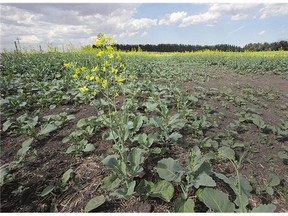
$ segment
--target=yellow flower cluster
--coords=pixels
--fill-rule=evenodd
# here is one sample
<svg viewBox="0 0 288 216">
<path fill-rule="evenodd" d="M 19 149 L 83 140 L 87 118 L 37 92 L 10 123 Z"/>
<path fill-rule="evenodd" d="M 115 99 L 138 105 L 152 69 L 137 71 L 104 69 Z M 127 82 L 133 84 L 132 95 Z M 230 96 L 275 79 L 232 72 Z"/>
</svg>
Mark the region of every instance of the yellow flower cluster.
<svg viewBox="0 0 288 216">
<path fill-rule="evenodd" d="M 96 55 L 98 63 L 90 68 L 83 66 L 77 66 L 76 68 L 77 63 L 66 63 L 62 65 L 66 68 L 70 68 L 74 72 L 72 76 L 73 79 L 83 79 L 86 85 L 79 88 L 81 92 L 86 92 L 95 96 L 101 91 L 107 95 L 111 95 L 118 96 L 121 91 L 121 87 L 123 82 L 127 80 L 132 80 L 136 77 L 132 74 L 129 75 L 125 73 L 125 66 L 123 62 L 121 62 L 121 58 L 120 54 L 116 52 L 115 48 L 113 47 L 114 43 L 111 37 L 104 37 L 101 33 L 97 37 L 98 39 L 94 45 L 96 46 Z M 110 86 L 113 88 L 108 88 Z"/>
</svg>

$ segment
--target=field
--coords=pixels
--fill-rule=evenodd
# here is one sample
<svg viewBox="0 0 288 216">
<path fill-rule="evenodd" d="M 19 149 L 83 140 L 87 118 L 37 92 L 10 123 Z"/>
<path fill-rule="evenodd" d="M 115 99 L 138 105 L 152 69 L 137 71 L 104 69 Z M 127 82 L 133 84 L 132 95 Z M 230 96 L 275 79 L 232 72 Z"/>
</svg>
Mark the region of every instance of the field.
<svg viewBox="0 0 288 216">
<path fill-rule="evenodd" d="M 34 53 L 1 53 L 1 212 L 185 212 L 288 212 L 288 168 L 288 53 L 283 51 L 251 53 L 223 53 L 219 52 L 171 53 L 117 52 L 109 44 L 109 38 L 102 38 L 98 44 L 99 49 L 82 51 Z"/>
</svg>

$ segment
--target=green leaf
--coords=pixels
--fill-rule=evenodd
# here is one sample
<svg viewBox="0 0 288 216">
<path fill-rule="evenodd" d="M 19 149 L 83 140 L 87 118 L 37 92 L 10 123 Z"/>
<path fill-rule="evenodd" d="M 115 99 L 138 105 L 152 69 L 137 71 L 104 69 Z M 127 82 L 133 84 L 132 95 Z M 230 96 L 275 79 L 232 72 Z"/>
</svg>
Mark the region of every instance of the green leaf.
<svg viewBox="0 0 288 216">
<path fill-rule="evenodd" d="M 73 145 L 69 147 L 68 148 L 66 151 L 66 153 L 70 154 L 69 153 L 77 152 L 78 151 L 78 147 L 75 145 Z"/>
<path fill-rule="evenodd" d="M 201 173 L 196 179 L 196 183 L 198 184 L 195 184 L 195 188 L 199 188 L 199 186 L 203 186 L 214 187 L 216 186 L 216 183 L 210 176 L 203 172 L 204 173 Z"/>
<path fill-rule="evenodd" d="M 14 123 L 9 119 L 6 121 L 5 122 L 3 125 L 2 131 L 4 132 Z"/>
<path fill-rule="evenodd" d="M 274 192 L 273 188 L 268 186 L 266 189 L 266 191 L 269 195 L 273 195 L 274 193 Z"/>
<path fill-rule="evenodd" d="M 262 204 L 260 205 L 256 208 L 255 208 L 250 212 L 253 213 L 262 213 L 260 212 L 265 213 L 271 213 L 275 211 L 276 210 L 276 206 L 272 204 L 265 205 Z"/>
<path fill-rule="evenodd" d="M 149 111 L 157 111 L 158 109 L 157 108 L 158 104 L 157 103 L 153 103 L 147 102 L 144 104 Z"/>
<path fill-rule="evenodd" d="M 52 123 L 47 124 L 45 127 L 42 128 L 38 135 L 45 135 L 57 129 L 58 127 Z"/>
<path fill-rule="evenodd" d="M 52 192 L 55 187 L 54 185 L 50 185 L 48 186 L 41 192 L 40 196 L 43 197 L 47 195 L 51 192 Z"/>
<path fill-rule="evenodd" d="M 62 176 L 62 180 L 61 178 L 62 182 L 62 186 L 65 187 L 71 176 L 70 174 L 74 171 L 70 168 L 71 169 L 68 169 Z"/>
<path fill-rule="evenodd" d="M 103 188 L 109 190 L 111 190 L 118 187 L 120 185 L 121 181 L 117 176 L 118 175 L 116 175 L 112 173 L 113 174 L 111 174 L 103 179 L 102 189 Z"/>
<path fill-rule="evenodd" d="M 134 119 L 133 124 L 133 128 L 135 132 L 139 131 L 140 127 L 141 128 L 143 124 L 143 116 L 138 116 Z"/>
<path fill-rule="evenodd" d="M 191 198 L 189 198 L 186 200 L 181 198 L 177 198 L 179 199 L 176 199 L 175 206 L 175 212 L 194 212 L 195 203 L 194 202 Z"/>
<path fill-rule="evenodd" d="M 95 146 L 92 144 L 88 143 L 87 145 L 86 143 L 85 149 L 84 147 L 83 152 L 91 152 L 95 150 Z"/>
<path fill-rule="evenodd" d="M 288 160 L 288 156 L 287 152 L 283 151 L 285 150 L 280 150 L 278 153 L 279 158 L 281 158 L 283 160 Z"/>
<path fill-rule="evenodd" d="M 22 156 L 30 149 L 30 145 L 31 145 L 34 139 L 35 138 L 30 138 L 26 140 L 22 143 L 22 148 L 18 150 L 17 155 L 22 155 Z"/>
<path fill-rule="evenodd" d="M 87 119 L 85 118 L 81 119 L 77 122 L 77 127 L 80 128 L 87 125 L 88 123 Z"/>
<path fill-rule="evenodd" d="M 150 152 L 154 154 L 160 154 L 161 152 L 161 148 L 159 147 L 154 147 L 156 148 L 151 148 Z"/>
<path fill-rule="evenodd" d="M 135 190 L 138 195 L 143 196 L 147 198 L 152 189 L 155 187 L 154 183 L 149 181 L 145 180 L 144 181 L 143 178 L 137 186 Z"/>
<path fill-rule="evenodd" d="M 172 140 L 176 141 L 181 138 L 183 137 L 180 133 L 176 132 L 173 132 L 173 133 L 169 135 L 168 139 L 172 139 Z"/>
<path fill-rule="evenodd" d="M 89 212 L 99 207 L 105 203 L 106 199 L 103 195 L 101 195 L 96 197 L 95 197 L 89 200 L 90 201 L 86 204 L 85 209 L 84 211 L 87 212 Z"/>
<path fill-rule="evenodd" d="M 136 184 L 136 181 L 133 181 L 130 183 L 129 184 L 126 195 L 128 196 L 132 196 L 133 195 Z"/>
<path fill-rule="evenodd" d="M 104 160 L 103 158 L 102 163 L 107 167 L 113 170 L 114 172 L 119 173 L 119 170 L 120 170 L 118 164 L 118 160 L 117 162 L 118 156 L 116 155 L 108 155 Z"/>
<path fill-rule="evenodd" d="M 22 143 L 22 147 L 27 147 L 31 145 L 34 139 L 35 138 L 30 138 L 26 140 Z"/>
<path fill-rule="evenodd" d="M 184 170 L 180 165 L 178 162 L 171 158 L 166 158 L 159 161 L 158 160 L 157 166 L 156 168 L 157 172 L 161 178 L 167 181 L 171 181 L 180 182 L 183 175 L 185 171 Z"/>
<path fill-rule="evenodd" d="M 280 184 L 280 178 L 276 175 L 272 173 L 268 176 L 268 186 L 269 186 L 271 187 L 276 186 Z"/>
<path fill-rule="evenodd" d="M 231 202 L 230 201 L 227 194 L 217 189 L 207 188 L 203 188 L 205 189 L 199 189 L 196 194 L 201 202 L 203 202 L 207 207 L 216 212 L 234 212 L 235 208 L 234 204 Z"/>
<path fill-rule="evenodd" d="M 169 203 L 172 198 L 174 193 L 174 188 L 172 184 L 171 183 L 164 180 L 161 181 L 157 182 L 151 190 L 151 194 L 150 192 L 149 196 L 154 197 L 160 198 L 161 199 Z"/>
<path fill-rule="evenodd" d="M 225 146 L 223 146 L 219 148 L 218 151 L 218 155 L 223 158 L 232 159 L 234 159 L 235 154 L 234 150 L 229 147 Z"/>
<path fill-rule="evenodd" d="M 234 202 L 238 207 L 242 206 L 240 204 L 242 202 L 245 207 L 249 204 L 249 199 L 247 195 L 243 193 L 242 193 L 241 197 L 237 196 Z M 241 202 L 240 201 L 241 198 Z"/>
</svg>

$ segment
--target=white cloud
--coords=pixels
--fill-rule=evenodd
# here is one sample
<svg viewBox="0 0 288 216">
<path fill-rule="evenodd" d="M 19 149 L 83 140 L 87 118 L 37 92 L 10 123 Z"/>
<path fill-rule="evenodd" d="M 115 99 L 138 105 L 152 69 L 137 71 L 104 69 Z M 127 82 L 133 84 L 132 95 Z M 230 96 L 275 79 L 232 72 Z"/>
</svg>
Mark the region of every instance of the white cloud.
<svg viewBox="0 0 288 216">
<path fill-rule="evenodd" d="M 261 13 L 260 19 L 262 19 L 266 18 L 270 16 L 275 16 L 288 15 L 288 4 L 268 4 L 270 5 L 266 5 L 264 8 L 260 9 L 260 13 Z"/>
<path fill-rule="evenodd" d="M 22 35 L 20 38 L 20 42 L 23 43 L 39 43 L 40 41 L 40 39 L 35 35 Z"/>
<path fill-rule="evenodd" d="M 266 33 L 266 31 L 264 29 L 262 32 L 261 30 L 258 34 L 258 35 L 262 35 Z"/>
<path fill-rule="evenodd" d="M 229 18 L 233 21 L 236 21 L 245 19 L 249 17 L 249 15 L 247 14 L 242 14 L 241 13 L 231 16 L 231 18 Z"/>
<path fill-rule="evenodd" d="M 142 33 L 141 36 L 142 37 L 146 37 L 144 36 L 148 35 L 148 31 L 147 33 L 146 31 Z"/>
<path fill-rule="evenodd" d="M 187 13 L 183 11 L 179 12 L 175 12 L 170 14 L 166 17 L 162 19 L 160 19 L 159 24 L 160 25 L 170 25 L 178 22 L 179 21 L 183 20 L 187 15 Z"/>
<path fill-rule="evenodd" d="M 1 17 L 1 38 L 2 44 L 13 44 L 17 37 L 23 38 L 22 42 L 37 43 L 41 42 L 46 43 L 59 43 L 82 42 L 86 40 L 86 44 L 90 44 L 94 42 L 94 37 L 97 33 L 101 32 L 108 35 L 112 35 L 116 39 L 122 37 L 130 37 L 139 34 L 149 28 L 157 25 L 157 19 L 141 18 L 135 18 L 133 17 L 137 11 L 138 4 L 52 4 L 32 4 L 27 3 L 23 4 L 3 4 L 0 9 Z"/>
<path fill-rule="evenodd" d="M 220 16 L 221 14 L 219 12 L 215 12 L 207 11 L 209 12 L 199 14 L 197 15 L 192 15 L 184 18 L 179 26 L 180 27 L 186 27 L 190 25 L 199 24 L 211 24 L 215 23 Z"/>
</svg>

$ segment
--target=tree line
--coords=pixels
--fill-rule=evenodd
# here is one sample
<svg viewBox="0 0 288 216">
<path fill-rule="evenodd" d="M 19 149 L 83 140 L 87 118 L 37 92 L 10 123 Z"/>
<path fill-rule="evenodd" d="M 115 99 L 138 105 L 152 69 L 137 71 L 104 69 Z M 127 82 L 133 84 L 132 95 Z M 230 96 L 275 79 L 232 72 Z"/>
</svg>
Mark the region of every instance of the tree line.
<svg viewBox="0 0 288 216">
<path fill-rule="evenodd" d="M 135 45 L 127 44 L 118 44 L 114 45 L 117 50 L 126 51 L 138 51 L 161 52 L 192 52 L 206 50 L 212 50 L 237 52 L 250 51 L 272 51 L 283 50 L 288 51 L 288 41 L 283 41 L 282 39 L 282 41 L 270 43 L 264 42 L 266 43 L 250 43 L 248 44 L 243 47 L 226 44 L 208 45 L 197 45 L 175 44 L 156 44 L 158 45 L 150 44 L 133 44 Z M 96 48 L 95 44 L 91 47 Z"/>
</svg>

